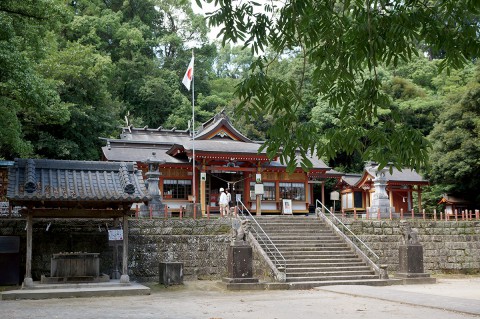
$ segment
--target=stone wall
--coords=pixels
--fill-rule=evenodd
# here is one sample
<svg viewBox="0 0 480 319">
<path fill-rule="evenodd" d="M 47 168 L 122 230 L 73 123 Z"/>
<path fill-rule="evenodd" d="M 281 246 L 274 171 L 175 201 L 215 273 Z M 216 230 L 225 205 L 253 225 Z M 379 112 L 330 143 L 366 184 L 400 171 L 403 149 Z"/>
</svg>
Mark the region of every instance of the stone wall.
<svg viewBox="0 0 480 319">
<path fill-rule="evenodd" d="M 227 218 L 207 220 L 203 219 L 182 219 L 166 219 L 131 219 L 129 223 L 129 274 L 132 280 L 141 281 L 158 281 L 159 262 L 184 262 L 184 279 L 220 279 L 227 275 L 227 248 L 230 242 L 231 219 Z M 113 220 L 41 220 L 35 219 L 33 227 L 33 256 L 32 273 L 34 280 L 38 280 L 42 274 L 49 275 L 51 254 L 62 252 L 99 252 L 101 260 L 100 271 L 110 275 L 114 269 L 114 247 L 109 243 L 107 230 L 114 227 Z M 420 240 L 424 247 L 424 260 L 425 270 L 432 273 L 447 272 L 476 273 L 480 272 L 480 222 L 470 221 L 461 221 L 439 222 L 416 220 L 411 225 L 418 230 Z M 401 242 L 401 233 L 398 221 L 372 221 L 345 219 L 344 222 L 381 257 L 381 263 L 389 264 L 389 272 L 396 272 L 398 265 L 398 248 Z M 25 220 L 1 218 L 0 223 L 0 236 L 21 236 L 21 262 L 20 277 L 25 273 Z M 266 279 L 273 276 L 271 272 L 255 250 L 254 255 L 254 268 L 255 276 Z M 123 247 L 119 247 L 120 254 Z"/>
<path fill-rule="evenodd" d="M 140 281 L 158 281 L 158 262 L 184 262 L 184 279 L 219 279 L 227 275 L 226 261 L 227 257 L 227 248 L 230 243 L 230 237 L 231 223 L 229 218 L 207 220 L 203 219 L 186 219 L 180 220 L 176 219 L 164 220 L 131 220 L 129 241 L 130 253 L 130 275 Z"/>
<path fill-rule="evenodd" d="M 172 219 L 168 220 L 158 219 L 149 220 L 141 219 L 130 219 L 129 224 L 129 274 L 132 280 L 143 282 L 148 281 L 159 281 L 159 263 L 167 261 L 184 262 L 184 280 L 221 278 L 226 275 L 227 246 L 230 242 L 231 221 L 227 218 L 210 220 L 202 219 Z M 100 272 L 110 275 L 115 270 L 114 253 L 115 246 L 109 242 L 107 229 L 112 229 L 114 225 L 113 220 L 91 220 L 75 219 L 71 220 L 55 219 L 34 219 L 33 233 L 32 274 L 34 280 L 39 280 L 41 275 L 50 275 L 50 261 L 52 254 L 60 252 L 93 252 L 100 253 Z M 0 236 L 20 236 L 20 276 L 22 281 L 25 271 L 26 221 L 22 219 L 11 219 L 1 218 L 0 223 Z M 119 244 L 119 268 L 121 271 L 122 247 Z"/>
<path fill-rule="evenodd" d="M 424 270 L 433 273 L 480 273 L 480 222 L 476 221 L 431 221 L 415 220 L 409 222 L 418 232 L 420 242 L 423 246 L 424 252 Z M 346 219 L 342 220 L 365 243 L 380 256 L 381 262 L 389 266 L 388 271 L 395 272 L 398 268 L 398 248 L 402 241 L 399 221 L 372 221 Z"/>
</svg>

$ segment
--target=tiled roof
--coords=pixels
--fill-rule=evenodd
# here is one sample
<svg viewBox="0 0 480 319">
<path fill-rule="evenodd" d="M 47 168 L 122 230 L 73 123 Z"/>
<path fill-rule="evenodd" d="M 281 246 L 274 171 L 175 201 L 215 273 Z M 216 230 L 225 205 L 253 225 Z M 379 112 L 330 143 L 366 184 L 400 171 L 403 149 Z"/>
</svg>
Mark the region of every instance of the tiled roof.
<svg viewBox="0 0 480 319">
<path fill-rule="evenodd" d="M 315 156 L 307 155 L 307 158 L 311 161 L 313 170 L 314 169 L 321 169 L 330 170 L 330 167 L 329 167 L 320 159 Z M 286 163 L 282 164 L 279 159 L 272 161 L 265 167 L 287 167 Z M 301 167 L 301 163 L 300 165 L 302 159 L 300 154 L 296 154 L 296 157 L 297 167 Z M 334 172 L 333 170 L 332 173 Z"/>
<path fill-rule="evenodd" d="M 61 203 L 71 203 L 67 206 L 77 205 L 84 208 L 88 205 L 83 202 L 95 203 L 95 206 L 103 206 L 107 207 L 109 203 L 131 203 L 149 200 L 141 173 L 136 167 L 134 163 L 116 162 L 72 161 L 37 159 L 16 159 L 14 164 L 9 170 L 9 183 L 7 195 L 12 205 L 27 206 L 40 201 L 43 207 L 51 207 L 52 203 L 57 206 Z"/>
<path fill-rule="evenodd" d="M 221 112 L 216 114 L 213 118 L 202 124 L 196 136 L 199 140 L 204 139 L 208 136 L 213 132 L 217 130 L 223 126 L 227 128 L 231 132 L 232 132 L 237 139 L 244 142 L 251 143 L 252 141 L 245 136 L 236 129 L 231 123 L 228 117 L 223 110 Z"/>
<path fill-rule="evenodd" d="M 134 145 L 133 143 L 130 145 L 118 145 L 115 143 L 110 143 L 112 144 L 102 147 L 103 153 L 107 161 L 121 161 L 144 162 L 149 158 L 152 157 L 152 153 L 156 153 L 156 158 L 160 160 L 164 160 L 168 163 L 178 164 L 181 163 L 188 163 L 188 160 L 174 157 L 165 152 L 172 147 L 169 145 Z"/>
<path fill-rule="evenodd" d="M 342 180 L 346 183 L 351 186 L 353 186 L 361 179 L 362 175 L 363 174 L 358 174 L 346 173 L 342 178 Z"/>
<path fill-rule="evenodd" d="M 196 150 L 197 151 L 229 153 L 240 153 L 244 154 L 247 153 L 256 155 L 258 154 L 258 150 L 261 146 L 261 144 L 236 141 L 227 138 L 223 139 L 201 140 L 189 141 L 183 145 L 186 150 L 193 150 L 193 142 Z M 266 152 L 265 150 L 259 154 L 265 154 Z"/>
</svg>

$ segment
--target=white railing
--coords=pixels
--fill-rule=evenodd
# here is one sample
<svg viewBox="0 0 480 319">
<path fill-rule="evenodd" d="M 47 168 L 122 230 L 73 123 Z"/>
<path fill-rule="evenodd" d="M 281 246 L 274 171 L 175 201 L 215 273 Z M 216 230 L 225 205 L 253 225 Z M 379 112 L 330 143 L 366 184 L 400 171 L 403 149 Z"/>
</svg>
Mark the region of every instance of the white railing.
<svg viewBox="0 0 480 319">
<path fill-rule="evenodd" d="M 240 219 L 246 219 L 250 221 L 253 225 L 251 225 L 250 232 L 263 250 L 264 250 L 276 269 L 274 270 L 285 273 L 286 267 L 286 260 L 282 254 L 254 217 L 244 204 L 240 201 L 237 201 L 238 215 Z"/>
<path fill-rule="evenodd" d="M 377 264 L 380 260 L 380 257 L 357 236 L 338 218 L 326 207 L 318 200 L 316 200 L 316 214 L 318 215 L 335 231 L 359 254 L 362 259 L 368 263 L 379 275 L 382 271 Z M 319 206 L 323 207 L 330 215 L 331 219 L 326 216 L 322 211 Z M 371 257 L 372 258 L 376 261 L 372 261 Z M 338 224 L 342 229 L 337 226 Z M 359 246 L 363 247 L 362 250 Z M 354 241 L 357 243 L 355 245 Z M 365 254 L 364 249 L 366 252 Z"/>
</svg>

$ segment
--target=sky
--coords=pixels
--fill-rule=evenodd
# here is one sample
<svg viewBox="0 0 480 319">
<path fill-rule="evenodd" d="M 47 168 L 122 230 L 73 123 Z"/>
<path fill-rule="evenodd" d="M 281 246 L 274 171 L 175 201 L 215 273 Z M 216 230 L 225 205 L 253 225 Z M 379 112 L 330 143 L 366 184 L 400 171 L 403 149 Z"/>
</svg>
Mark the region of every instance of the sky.
<svg viewBox="0 0 480 319">
<path fill-rule="evenodd" d="M 198 7 L 198 6 L 195 0 L 192 0 L 191 3 L 192 8 L 195 13 L 204 15 L 204 17 L 207 12 L 211 12 L 215 10 L 215 8 L 214 3 L 206 3 L 202 1 L 202 8 Z M 217 39 L 217 35 L 222 27 L 210 27 L 211 31 L 209 32 L 208 37 L 212 41 Z"/>
</svg>

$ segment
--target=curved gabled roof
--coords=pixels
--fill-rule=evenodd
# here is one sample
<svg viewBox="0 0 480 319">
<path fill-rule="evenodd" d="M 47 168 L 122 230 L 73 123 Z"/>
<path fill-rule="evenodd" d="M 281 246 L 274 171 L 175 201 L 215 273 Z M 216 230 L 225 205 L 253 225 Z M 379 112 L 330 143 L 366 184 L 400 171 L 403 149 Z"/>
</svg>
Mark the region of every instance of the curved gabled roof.
<svg viewBox="0 0 480 319">
<path fill-rule="evenodd" d="M 212 139 L 217 135 L 221 137 L 227 136 L 234 140 L 240 141 L 248 143 L 256 143 L 249 139 L 241 133 L 235 128 L 233 126 L 228 117 L 223 110 L 222 111 L 204 123 L 203 123 L 195 137 L 196 140 L 201 140 Z"/>
<path fill-rule="evenodd" d="M 391 170 L 386 172 L 386 179 L 388 183 L 393 184 L 404 184 L 423 185 L 427 185 L 429 182 L 425 179 L 413 169 L 405 168 L 399 170 L 393 166 Z M 354 186 L 356 187 L 360 187 L 367 182 L 375 178 L 375 170 L 378 165 L 375 163 L 369 163 L 365 168 L 362 176 Z"/>
<path fill-rule="evenodd" d="M 16 159 L 14 164 L 9 170 L 9 181 L 7 197 L 12 205 L 17 206 L 52 208 L 63 208 L 79 206 L 83 209 L 94 208 L 116 208 L 118 204 L 129 204 L 149 200 L 141 173 L 136 167 L 136 163 L 114 162 L 72 161 L 37 159 Z"/>
</svg>

